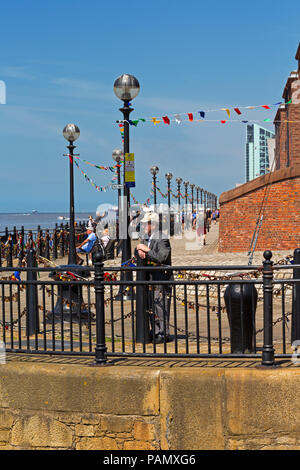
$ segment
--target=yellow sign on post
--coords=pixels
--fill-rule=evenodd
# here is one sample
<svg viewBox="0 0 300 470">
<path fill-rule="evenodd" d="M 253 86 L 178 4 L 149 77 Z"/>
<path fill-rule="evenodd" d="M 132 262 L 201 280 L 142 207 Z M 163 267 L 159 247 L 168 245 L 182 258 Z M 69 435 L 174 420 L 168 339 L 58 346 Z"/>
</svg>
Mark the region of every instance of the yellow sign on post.
<svg viewBox="0 0 300 470">
<path fill-rule="evenodd" d="M 125 153 L 125 169 L 124 167 L 125 173 L 125 183 L 126 187 L 135 187 L 135 172 L 134 157 L 134 153 Z"/>
</svg>

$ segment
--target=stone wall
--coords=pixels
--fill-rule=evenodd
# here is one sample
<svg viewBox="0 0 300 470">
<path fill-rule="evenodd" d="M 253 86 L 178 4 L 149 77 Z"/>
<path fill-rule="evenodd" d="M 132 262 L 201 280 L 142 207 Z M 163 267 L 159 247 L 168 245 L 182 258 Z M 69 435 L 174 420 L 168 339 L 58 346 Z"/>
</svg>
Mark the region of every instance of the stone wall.
<svg viewBox="0 0 300 470">
<path fill-rule="evenodd" d="M 249 250 L 252 238 L 263 202 L 265 200 L 262 225 L 260 229 L 256 247 L 256 251 L 273 250 L 293 250 L 300 246 L 300 165 L 281 169 L 255 179 L 221 195 L 219 200 L 220 206 L 219 243 L 219 252 L 244 252 Z"/>
<path fill-rule="evenodd" d="M 111 367 L 96 368 L 80 365 L 65 365 L 22 363 L 15 362 L 0 366 L 0 449 L 68 449 L 127 450 L 242 449 L 300 449 L 300 408 L 296 405 L 300 390 L 300 371 L 297 367 L 285 369 L 215 368 L 183 367 L 185 368 Z"/>
</svg>

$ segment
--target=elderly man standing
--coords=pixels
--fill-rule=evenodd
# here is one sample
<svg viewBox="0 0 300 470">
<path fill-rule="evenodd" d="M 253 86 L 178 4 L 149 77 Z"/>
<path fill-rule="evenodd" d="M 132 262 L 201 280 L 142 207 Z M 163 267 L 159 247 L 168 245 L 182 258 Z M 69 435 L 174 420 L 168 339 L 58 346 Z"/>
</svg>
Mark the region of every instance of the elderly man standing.
<svg viewBox="0 0 300 470">
<path fill-rule="evenodd" d="M 173 280 L 173 272 L 169 270 L 160 269 L 162 270 L 154 270 L 149 273 L 152 281 L 159 281 L 153 287 L 153 295 L 150 295 L 150 304 L 153 308 L 154 322 L 150 322 L 153 329 L 153 325 L 155 330 L 149 333 L 153 340 L 154 333 L 156 343 L 162 343 L 171 341 L 169 334 L 169 320 L 172 288 L 167 285 L 159 284 L 160 281 L 168 281 Z M 162 234 L 159 230 L 159 218 L 157 213 L 146 213 L 144 217 L 141 221 L 143 232 L 146 238 L 136 247 L 140 258 L 147 260 L 148 264 L 158 266 L 171 266 L 171 246 L 168 238 L 163 238 Z"/>
</svg>

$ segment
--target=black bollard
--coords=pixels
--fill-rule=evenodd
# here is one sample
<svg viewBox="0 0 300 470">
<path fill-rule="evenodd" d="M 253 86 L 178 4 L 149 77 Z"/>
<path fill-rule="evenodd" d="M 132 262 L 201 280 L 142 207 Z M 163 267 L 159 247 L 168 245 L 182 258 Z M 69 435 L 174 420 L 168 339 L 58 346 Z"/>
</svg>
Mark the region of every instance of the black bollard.
<svg viewBox="0 0 300 470">
<path fill-rule="evenodd" d="M 249 284 L 235 283 L 227 286 L 224 296 L 228 319 L 230 327 L 231 349 L 231 353 L 234 354 L 249 352 L 253 352 L 253 328 L 257 302 L 257 291 L 254 284 Z"/>
<path fill-rule="evenodd" d="M 39 322 L 38 305 L 37 284 L 27 284 L 26 293 L 26 314 L 27 312 L 26 331 L 27 337 L 39 333 Z M 36 267 L 36 251 L 31 247 L 28 248 L 26 253 L 27 263 L 27 268 L 32 268 Z M 29 269 L 27 272 L 27 281 L 37 281 L 37 272 Z"/>
<path fill-rule="evenodd" d="M 145 344 L 150 342 L 149 329 L 149 315 L 147 314 L 148 304 L 148 290 L 146 285 L 137 285 L 136 288 L 136 342 Z M 136 270 L 136 281 L 146 281 L 146 271 L 142 270 Z M 137 267 L 142 267 L 146 266 L 146 260 L 139 257 L 137 250 L 135 250 L 135 255 L 137 262 Z"/>
<path fill-rule="evenodd" d="M 291 343 L 297 340 L 300 340 L 300 283 L 293 283 L 293 292 L 292 313 L 292 317 L 291 338 Z M 294 252 L 293 264 L 300 265 L 300 248 L 296 248 Z M 300 268 L 293 268 L 293 279 L 300 279 Z"/>
</svg>

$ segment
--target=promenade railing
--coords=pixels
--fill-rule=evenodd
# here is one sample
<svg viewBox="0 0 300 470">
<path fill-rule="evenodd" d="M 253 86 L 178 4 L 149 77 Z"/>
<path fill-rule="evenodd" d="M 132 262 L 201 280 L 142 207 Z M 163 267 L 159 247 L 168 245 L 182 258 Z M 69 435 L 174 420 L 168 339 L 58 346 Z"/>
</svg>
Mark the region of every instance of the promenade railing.
<svg viewBox="0 0 300 470">
<path fill-rule="evenodd" d="M 30 267 L 18 268 L 18 274 L 8 267 L 1 267 L 0 292 L 0 335 L 7 352 L 39 354 L 76 355 L 93 357 L 96 364 L 106 364 L 108 359 L 120 357 L 209 358 L 219 358 L 231 361 L 237 358 L 261 360 L 262 366 L 273 366 L 279 358 L 294 358 L 297 342 L 300 338 L 300 264 L 297 258 L 286 260 L 286 264 L 273 265 L 271 252 L 265 251 L 262 266 L 176 266 L 172 267 L 142 266 L 140 261 L 138 266 L 105 267 L 100 252 L 94 256 L 94 266 L 73 268 L 71 273 L 67 267 L 34 267 L 36 252 L 29 249 Z M 133 281 L 120 281 L 120 271 L 131 270 L 133 274 Z M 149 274 L 156 273 L 167 275 L 168 280 L 149 280 Z M 154 331 L 160 315 L 162 335 L 157 337 L 149 332 Z"/>
<path fill-rule="evenodd" d="M 25 229 L 23 227 L 19 230 L 15 227 L 11 230 L 6 229 L 0 232 L 0 266 L 10 267 L 15 265 L 14 260 L 18 259 L 18 265 L 21 266 L 27 248 L 32 242 L 35 246 L 38 256 L 50 260 L 56 260 L 68 255 L 69 243 L 69 227 L 68 223 L 61 223 L 60 225 L 56 224 L 56 227 L 51 229 L 44 229 L 39 226 L 35 229 Z M 86 237 L 86 231 L 87 223 L 82 221 L 77 224 L 75 230 L 75 243 L 80 244 Z M 115 239 L 116 233 L 115 221 L 108 220 L 108 225 L 111 238 Z"/>
</svg>

